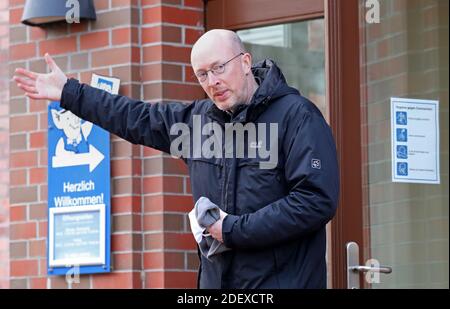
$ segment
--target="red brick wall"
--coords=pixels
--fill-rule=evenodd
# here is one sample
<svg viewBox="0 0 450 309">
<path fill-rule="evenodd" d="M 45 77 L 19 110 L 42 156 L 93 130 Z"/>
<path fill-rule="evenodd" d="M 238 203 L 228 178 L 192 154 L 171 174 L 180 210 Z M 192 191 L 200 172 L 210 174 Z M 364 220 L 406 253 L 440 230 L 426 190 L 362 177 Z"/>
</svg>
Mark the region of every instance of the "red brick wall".
<svg viewBox="0 0 450 309">
<path fill-rule="evenodd" d="M 95 0 L 98 21 L 73 25 L 59 24 L 44 29 L 27 27 L 19 23 L 25 0 L 14 0 L 10 5 L 10 71 L 21 65 L 41 72 L 46 69 L 42 57 L 45 52 L 51 53 L 62 70 L 84 82 L 89 83 L 92 72 L 115 76 L 121 79 L 120 93 L 147 101 L 190 100 L 203 96 L 202 90 L 192 79 L 189 63 L 190 47 L 203 30 L 203 4 L 201 0 Z M 112 256 L 113 274 L 81 275 L 81 283 L 72 287 L 91 288 L 174 288 L 195 287 L 198 263 L 195 243 L 188 224 L 187 213 L 193 206 L 187 169 L 183 162 L 149 148 L 134 145 L 111 135 L 112 237 Z M 46 278 L 47 197 L 47 103 L 28 100 L 11 82 L 10 89 L 10 130 L 11 148 L 10 177 L 11 181 L 10 276 L 11 287 L 44 288 L 67 288 L 64 277 Z"/>
<path fill-rule="evenodd" d="M 9 186 L 8 158 L 9 140 L 9 126 L 8 115 L 9 111 L 8 102 L 8 70 L 9 32 L 9 27 L 8 0 L 0 0 L 0 288 L 9 288 L 9 200 L 8 202 Z"/>
</svg>

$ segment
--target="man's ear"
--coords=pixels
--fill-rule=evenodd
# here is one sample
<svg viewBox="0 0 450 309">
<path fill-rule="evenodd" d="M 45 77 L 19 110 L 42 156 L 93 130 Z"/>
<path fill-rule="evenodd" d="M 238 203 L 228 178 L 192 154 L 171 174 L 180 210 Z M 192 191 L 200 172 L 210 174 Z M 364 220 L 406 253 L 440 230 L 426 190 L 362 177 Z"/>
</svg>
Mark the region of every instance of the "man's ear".
<svg viewBox="0 0 450 309">
<path fill-rule="evenodd" d="M 51 109 L 52 117 L 54 123 L 57 128 L 61 130 L 63 129 L 62 127 L 61 116 L 59 112 L 55 109 Z"/>
<path fill-rule="evenodd" d="M 244 53 L 243 57 L 242 55 L 243 61 L 243 65 L 244 72 L 247 76 L 251 71 L 252 63 L 252 57 L 250 53 Z"/>
</svg>

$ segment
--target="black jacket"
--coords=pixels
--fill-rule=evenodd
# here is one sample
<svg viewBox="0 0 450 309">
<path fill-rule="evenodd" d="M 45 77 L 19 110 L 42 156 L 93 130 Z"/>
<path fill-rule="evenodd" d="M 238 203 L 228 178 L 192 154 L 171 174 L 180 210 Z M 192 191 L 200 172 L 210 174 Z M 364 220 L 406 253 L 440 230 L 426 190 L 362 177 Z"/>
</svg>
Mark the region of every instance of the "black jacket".
<svg viewBox="0 0 450 309">
<path fill-rule="evenodd" d="M 199 288 L 326 288 L 326 223 L 334 216 L 338 202 L 339 178 L 335 144 L 329 127 L 318 109 L 296 90 L 288 86 L 279 68 L 271 60 L 264 60 L 253 67 L 253 72 L 259 85 L 250 105 L 242 105 L 233 115 L 220 111 L 210 99 L 197 100 L 190 104 L 174 102 L 149 104 L 118 95 L 112 95 L 70 79 L 63 88 L 61 106 L 79 116 L 133 143 L 149 146 L 170 153 L 170 145 L 179 135 L 169 133 L 174 123 L 186 123 L 192 130 L 194 115 L 204 123 L 216 122 L 224 129 L 226 123 L 250 123 L 265 124 L 268 129 L 271 123 L 278 125 L 277 140 L 267 137 L 266 146 L 278 143 L 276 167 L 269 169 L 261 168 L 262 156 L 237 158 L 234 150 L 232 159 L 222 150 L 223 157 L 206 158 L 193 156 L 192 152 L 183 158 L 189 167 L 194 201 L 204 195 L 229 214 L 223 221 L 223 237 L 225 245 L 233 250 L 225 252 L 212 262 L 202 256 L 199 272 Z M 187 137 L 192 143 L 192 133 Z M 209 136 L 202 136 L 203 143 Z M 256 149 L 262 145 L 252 144 Z"/>
</svg>

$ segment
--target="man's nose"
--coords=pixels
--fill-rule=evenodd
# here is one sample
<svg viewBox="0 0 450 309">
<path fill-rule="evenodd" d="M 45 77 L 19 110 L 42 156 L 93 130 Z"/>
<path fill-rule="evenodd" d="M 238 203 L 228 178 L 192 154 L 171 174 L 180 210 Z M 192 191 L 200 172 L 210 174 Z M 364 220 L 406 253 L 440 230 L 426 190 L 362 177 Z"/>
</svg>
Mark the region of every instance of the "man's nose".
<svg viewBox="0 0 450 309">
<path fill-rule="evenodd" d="M 215 75 L 210 71 L 208 71 L 207 74 L 207 80 L 208 86 L 211 86 L 218 85 L 220 82 L 216 75 Z"/>
</svg>

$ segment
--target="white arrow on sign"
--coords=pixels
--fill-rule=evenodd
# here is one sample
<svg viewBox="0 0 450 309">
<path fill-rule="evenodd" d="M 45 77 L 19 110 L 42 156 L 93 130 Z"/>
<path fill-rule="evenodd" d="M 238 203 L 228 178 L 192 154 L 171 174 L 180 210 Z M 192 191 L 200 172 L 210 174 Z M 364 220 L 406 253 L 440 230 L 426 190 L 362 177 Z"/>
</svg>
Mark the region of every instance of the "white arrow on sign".
<svg viewBox="0 0 450 309">
<path fill-rule="evenodd" d="M 69 155 L 59 156 L 52 156 L 52 168 L 66 167 L 82 165 L 89 165 L 89 171 L 92 172 L 104 158 L 104 155 L 99 151 L 92 145 L 89 145 L 89 153 L 85 153 Z"/>
</svg>

